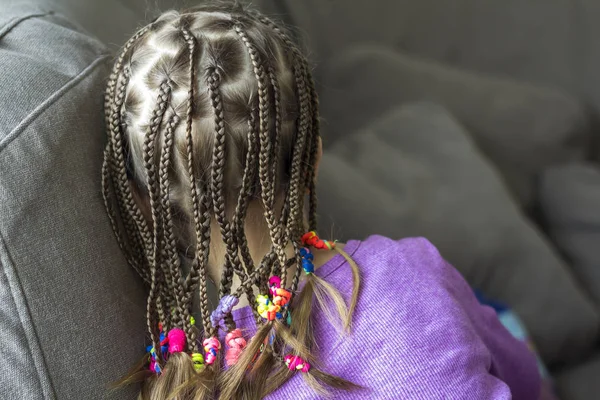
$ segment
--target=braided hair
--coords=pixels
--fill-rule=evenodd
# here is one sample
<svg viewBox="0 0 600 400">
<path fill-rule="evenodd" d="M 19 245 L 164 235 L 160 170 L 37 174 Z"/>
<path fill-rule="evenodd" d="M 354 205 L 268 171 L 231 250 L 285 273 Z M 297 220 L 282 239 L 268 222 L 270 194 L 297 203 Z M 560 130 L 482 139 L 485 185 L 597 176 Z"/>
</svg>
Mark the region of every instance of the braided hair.
<svg viewBox="0 0 600 400">
<path fill-rule="evenodd" d="M 347 327 L 358 295 L 358 274 L 356 264 L 348 258 L 355 276 L 355 288 L 349 308 L 335 289 L 306 269 L 307 256 L 301 238 L 307 228 L 316 229 L 315 165 L 320 147 L 318 101 L 307 60 L 286 33 L 266 17 L 237 5 L 206 5 L 184 12 L 169 11 L 136 33 L 125 45 L 115 63 L 106 89 L 105 104 L 108 138 L 102 171 L 103 195 L 111 224 L 126 259 L 147 285 L 147 322 L 150 344 L 145 361 L 122 381 L 127 383 L 143 381 L 141 398 L 203 399 L 208 398 L 260 398 L 277 388 L 296 371 L 306 372 L 307 382 L 323 393 L 326 386 L 350 390 L 354 384 L 309 367 L 315 359 L 310 321 L 313 298 L 331 298 Z M 265 303 L 255 309 L 259 329 L 253 338 L 244 338 L 230 312 L 244 294 L 252 304 L 256 296 Z M 220 269 L 218 306 L 211 311 L 208 291 L 209 271 Z M 263 225 L 267 238 L 249 237 L 245 232 Z M 307 275 L 306 288 L 296 296 L 303 267 Z M 252 243 L 264 243 L 267 250 L 258 255 L 252 253 Z M 265 304 L 277 305 L 277 313 L 265 310 Z M 309 190 L 308 208 L 304 199 Z M 223 358 L 229 369 L 223 371 Z M 293 324 L 287 318 L 293 312 Z M 225 344 L 219 333 L 223 329 Z"/>
</svg>

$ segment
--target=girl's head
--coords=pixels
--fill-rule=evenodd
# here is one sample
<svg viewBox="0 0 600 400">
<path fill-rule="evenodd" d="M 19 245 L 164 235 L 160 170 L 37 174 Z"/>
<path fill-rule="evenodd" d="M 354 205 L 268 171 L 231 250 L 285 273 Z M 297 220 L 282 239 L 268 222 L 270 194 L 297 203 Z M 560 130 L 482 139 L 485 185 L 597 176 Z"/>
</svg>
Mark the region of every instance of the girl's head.
<svg viewBox="0 0 600 400">
<path fill-rule="evenodd" d="M 253 302 L 256 294 L 269 293 L 268 276 L 279 275 L 284 286 L 289 269 L 294 271 L 290 293 L 297 290 L 302 260 L 299 243 L 308 219 L 311 230 L 315 228 L 316 197 L 314 185 L 320 146 L 317 97 L 306 59 L 281 28 L 263 16 L 237 6 L 203 6 L 185 13 L 167 12 L 134 35 L 125 45 L 109 79 L 105 105 L 109 137 L 103 171 L 104 195 L 112 224 L 127 259 L 149 286 L 147 317 L 150 340 L 151 391 L 187 390 L 201 397 L 212 390 L 220 369 L 221 347 L 217 334 L 219 326 L 225 326 L 237 355 L 243 359 L 245 341 L 237 332 L 229 311 L 243 293 Z M 282 336 L 284 348 L 307 357 L 312 336 L 296 333 L 284 323 L 264 320 L 263 333 Z M 209 251 L 223 250 L 219 291 L 221 302 L 216 311 L 209 310 L 206 286 Z M 283 379 L 289 376 L 264 361 L 264 349 L 257 362 L 252 353 L 228 384 L 230 390 L 238 389 L 249 365 L 263 365 L 263 374 L 277 374 Z M 258 240 L 246 234 L 258 227 L 268 233 L 267 248 L 258 260 L 247 243 Z M 170 357 L 165 344 L 174 330 L 185 338 L 182 354 Z M 198 290 L 203 339 L 198 340 L 191 311 Z M 236 274 L 242 284 L 232 292 L 232 277 Z M 278 298 L 289 300 L 283 288 Z M 191 260 L 186 268 L 181 268 L 183 259 Z M 161 383 L 159 376 L 168 377 L 169 383 Z M 290 309 L 282 303 L 282 316 Z M 255 387 L 247 393 L 263 393 Z M 270 355 L 284 364 L 284 358 Z M 255 340 L 252 352 L 260 347 Z"/>
<path fill-rule="evenodd" d="M 167 12 L 147 27 L 128 47 L 115 69 L 113 94 L 109 99 L 111 114 L 120 119 L 120 129 L 128 151 L 126 167 L 137 184 L 136 189 L 143 195 L 150 195 L 153 187 L 159 186 L 161 163 L 168 162 L 169 198 L 179 220 L 193 220 L 194 201 L 190 186 L 191 178 L 197 183 L 197 197 L 209 196 L 216 213 L 214 217 L 220 224 L 225 218 L 244 220 L 244 207 L 236 207 L 241 203 L 261 199 L 273 239 L 301 230 L 303 198 L 308 188 L 314 195 L 313 180 L 315 163 L 319 146 L 316 97 L 306 60 L 283 32 L 272 23 L 260 16 L 225 7 L 205 7 L 197 11 L 187 13 Z M 176 224 L 180 248 L 188 248 L 194 243 L 192 224 Z M 274 220 L 280 217 L 283 203 L 290 215 L 285 217 L 285 227 Z M 151 214 L 149 201 L 144 207 L 147 214 Z"/>
</svg>

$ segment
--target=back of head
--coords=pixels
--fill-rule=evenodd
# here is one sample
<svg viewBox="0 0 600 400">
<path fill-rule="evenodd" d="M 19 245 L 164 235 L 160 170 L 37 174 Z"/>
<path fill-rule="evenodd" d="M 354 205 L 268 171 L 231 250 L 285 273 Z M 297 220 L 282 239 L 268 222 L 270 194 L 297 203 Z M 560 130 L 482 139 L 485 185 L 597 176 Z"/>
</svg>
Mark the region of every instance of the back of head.
<svg viewBox="0 0 600 400">
<path fill-rule="evenodd" d="M 169 11 L 136 33 L 125 45 L 109 80 L 105 103 L 109 140 L 105 153 L 103 184 L 106 205 L 123 252 L 148 286 L 147 324 L 152 342 L 144 367 L 133 371 L 124 382 L 144 380 L 143 398 L 158 398 L 166 393 L 177 393 L 183 398 L 212 397 L 220 380 L 223 396 L 260 396 L 272 389 L 265 386 L 265 377 L 272 376 L 280 384 L 292 374 L 277 351 L 292 351 L 295 364 L 307 369 L 312 336 L 281 321 L 295 306 L 309 314 L 311 307 L 286 304 L 298 287 L 302 262 L 300 238 L 306 229 L 305 196 L 309 191 L 308 224 L 314 230 L 316 209 L 315 171 L 319 142 L 317 99 L 307 61 L 282 29 L 266 17 L 235 5 L 209 5 L 183 12 Z M 262 296 L 278 314 L 262 314 L 262 326 L 247 348 L 230 314 L 241 294 L 253 299 L 256 293 L 272 292 L 268 278 L 272 275 L 284 284 L 272 299 Z M 221 302 L 211 313 L 206 288 L 209 253 L 217 241 L 224 247 L 224 253 L 219 293 Z M 249 250 L 247 231 L 250 223 L 266 227 L 270 249 L 256 263 Z M 229 346 L 226 358 L 231 368 L 219 381 L 221 346 L 217 333 L 220 326 L 226 327 Z M 204 341 L 200 345 L 191 312 L 197 289 Z M 313 374 L 327 384 L 342 386 L 347 384 L 314 370 Z M 281 337 L 270 351 L 261 346 L 268 335 Z M 252 204 L 258 204 L 259 216 L 250 222 L 247 217 Z M 290 267 L 295 267 L 290 291 L 284 289 Z M 232 276 L 237 275 L 241 284 L 232 292 Z M 189 260 L 189 271 L 182 267 L 184 258 Z M 312 294 L 308 294 L 306 302 L 312 302 Z M 285 252 L 292 248 L 292 257 Z"/>
<path fill-rule="evenodd" d="M 192 217 L 189 185 L 190 171 L 201 187 L 214 183 L 216 203 L 225 203 L 227 212 L 232 210 L 242 183 L 248 150 L 252 146 L 260 164 L 266 168 L 245 188 L 249 196 L 277 197 L 290 184 L 292 156 L 297 151 L 297 162 L 316 149 L 315 130 L 312 126 L 317 104 L 308 97 L 315 94 L 309 87 L 310 78 L 305 59 L 282 31 L 263 17 L 241 9 L 213 6 L 186 13 L 168 12 L 159 17 L 138 40 L 132 44 L 115 79 L 127 80 L 116 95 L 125 97 L 120 113 L 129 150 L 130 170 L 141 188 L 149 186 L 144 160 L 144 148 L 148 131 L 154 129 L 157 135 L 171 124 L 173 141 L 170 197 L 175 206 Z M 168 150 L 158 141 L 155 152 L 155 169 L 160 168 L 160 153 Z M 193 171 L 188 170 L 188 134 L 192 137 Z M 304 178 L 310 175 L 310 165 L 295 165 L 306 170 L 298 175 Z M 308 179 L 294 181 L 298 191 L 303 191 Z M 249 129 L 255 130 L 256 137 L 249 135 Z M 304 124 L 302 130 L 297 129 L 297 122 Z M 215 146 L 221 151 L 215 158 Z M 270 181 L 276 181 L 277 186 L 270 187 Z M 256 138 L 262 143 L 249 143 Z"/>
</svg>

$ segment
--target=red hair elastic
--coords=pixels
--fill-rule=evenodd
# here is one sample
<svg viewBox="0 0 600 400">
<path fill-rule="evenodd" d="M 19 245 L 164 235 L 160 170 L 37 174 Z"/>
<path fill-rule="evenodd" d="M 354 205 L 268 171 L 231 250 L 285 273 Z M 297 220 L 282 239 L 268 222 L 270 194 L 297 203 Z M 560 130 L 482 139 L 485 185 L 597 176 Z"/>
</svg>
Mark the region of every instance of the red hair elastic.
<svg viewBox="0 0 600 400">
<path fill-rule="evenodd" d="M 332 242 L 320 239 L 314 230 L 303 235 L 301 239 L 303 244 L 306 246 L 311 246 L 317 249 L 325 249 L 330 250 L 335 247 L 335 242 Z"/>
</svg>

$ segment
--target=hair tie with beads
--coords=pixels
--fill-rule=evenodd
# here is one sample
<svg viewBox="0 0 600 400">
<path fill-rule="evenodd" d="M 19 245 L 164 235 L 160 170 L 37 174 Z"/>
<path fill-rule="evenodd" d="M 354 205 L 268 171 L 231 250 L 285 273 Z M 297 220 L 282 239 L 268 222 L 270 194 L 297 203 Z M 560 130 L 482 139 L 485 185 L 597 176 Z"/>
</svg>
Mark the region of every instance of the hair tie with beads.
<svg viewBox="0 0 600 400">
<path fill-rule="evenodd" d="M 310 363 L 298 356 L 294 355 L 287 355 L 284 359 L 286 365 L 290 371 L 298 371 L 308 373 L 311 367 Z"/>
</svg>

